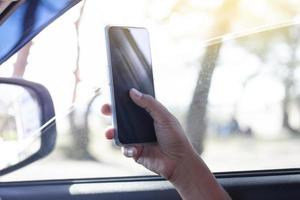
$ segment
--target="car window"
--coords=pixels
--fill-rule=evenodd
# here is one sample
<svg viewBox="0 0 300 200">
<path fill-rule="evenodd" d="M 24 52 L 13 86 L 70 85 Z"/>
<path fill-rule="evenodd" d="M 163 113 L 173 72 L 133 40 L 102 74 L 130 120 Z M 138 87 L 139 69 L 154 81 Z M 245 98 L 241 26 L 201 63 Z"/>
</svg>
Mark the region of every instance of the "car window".
<svg viewBox="0 0 300 200">
<path fill-rule="evenodd" d="M 179 119 L 195 148 L 214 172 L 288 168 L 298 168 L 300 164 L 298 157 L 300 140 L 299 65 L 300 51 L 299 47 L 300 27 L 298 22 L 300 5 L 297 1 L 270 1 L 228 0 L 221 1 L 215 0 L 207 2 L 190 0 L 184 1 L 123 1 L 114 0 L 110 1 L 84 1 L 70 10 L 48 27 L 0 67 L 0 75 L 7 77 L 15 76 L 40 83 L 47 87 L 53 98 L 55 107 L 58 133 L 56 148 L 49 156 L 24 168 L 0 178 L 0 181 L 8 181 L 126 176 L 152 175 L 152 173 L 122 155 L 120 148 L 104 138 L 104 129 L 111 124 L 111 119 L 100 113 L 101 105 L 109 100 L 104 28 L 107 24 L 148 27 L 150 33 L 155 87 L 157 98 Z"/>
</svg>

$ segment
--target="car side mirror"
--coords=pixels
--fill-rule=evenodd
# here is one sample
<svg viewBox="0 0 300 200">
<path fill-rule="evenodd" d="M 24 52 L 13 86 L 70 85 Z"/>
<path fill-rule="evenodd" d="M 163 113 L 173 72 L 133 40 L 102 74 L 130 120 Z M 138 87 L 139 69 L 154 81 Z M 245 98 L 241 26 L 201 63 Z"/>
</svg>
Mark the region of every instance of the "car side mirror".
<svg viewBox="0 0 300 200">
<path fill-rule="evenodd" d="M 21 79 L 9 78 L 0 78 L 0 176 L 12 172 L 25 166 L 46 156 L 54 149 L 56 138 L 56 133 L 55 114 L 52 99 L 47 89 L 42 85 Z"/>
</svg>

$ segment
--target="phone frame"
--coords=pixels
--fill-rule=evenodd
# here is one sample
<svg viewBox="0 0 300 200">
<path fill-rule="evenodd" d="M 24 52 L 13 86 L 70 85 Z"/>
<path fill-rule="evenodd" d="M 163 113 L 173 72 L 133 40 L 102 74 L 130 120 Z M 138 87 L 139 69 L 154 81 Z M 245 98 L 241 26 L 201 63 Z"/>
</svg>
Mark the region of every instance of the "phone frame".
<svg viewBox="0 0 300 200">
<path fill-rule="evenodd" d="M 112 123 L 114 130 L 114 140 L 116 145 L 120 146 L 137 145 L 152 144 L 156 144 L 157 142 L 137 143 L 123 143 L 119 140 L 118 127 L 116 110 L 115 99 L 114 87 L 112 86 L 114 85 L 113 80 L 113 76 L 111 59 L 111 52 L 109 36 L 109 29 L 112 28 L 116 28 L 135 29 L 145 29 L 149 35 L 148 29 L 144 27 L 127 26 L 113 25 L 106 25 L 105 28 L 105 36 L 106 44 L 107 56 L 108 70 L 110 93 L 111 102 L 112 114 L 112 119 L 113 117 Z M 152 78 L 153 90 L 153 98 L 155 98 L 155 89 L 154 84 L 153 69 L 153 65 L 151 61 L 151 63 Z M 151 60 L 152 60 L 151 48 L 149 52 L 150 54 Z M 149 39 L 149 44 L 150 42 L 150 37 L 148 37 Z"/>
</svg>

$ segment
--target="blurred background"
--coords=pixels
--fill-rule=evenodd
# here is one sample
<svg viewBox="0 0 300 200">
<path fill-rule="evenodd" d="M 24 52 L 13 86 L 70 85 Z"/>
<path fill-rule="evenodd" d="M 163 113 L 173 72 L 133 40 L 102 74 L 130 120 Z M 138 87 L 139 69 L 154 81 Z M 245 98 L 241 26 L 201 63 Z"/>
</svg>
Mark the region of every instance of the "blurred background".
<svg viewBox="0 0 300 200">
<path fill-rule="evenodd" d="M 104 28 L 107 24 L 114 25 L 140 26 L 149 28 L 153 61 L 154 80 L 157 97 L 180 121 L 195 148 L 206 162 L 213 172 L 289 168 L 300 168 L 300 62 L 300 2 L 295 0 L 212 0 L 208 1 L 190 0 L 131 0 L 127 1 L 115 0 L 106 1 L 92 0 L 84 0 L 48 27 L 16 54 L 0 66 L 0 76 L 9 77 L 14 76 L 41 83 L 49 89 L 55 104 L 58 133 L 56 149 L 46 158 L 14 173 L 1 177 L 0 181 L 36 180 L 149 175 L 153 174 L 130 159 L 123 157 L 119 148 L 105 139 L 104 132 L 107 126 L 111 125 L 111 118 L 101 115 L 100 108 L 103 103 L 110 102 L 107 75 L 107 64 Z"/>
</svg>

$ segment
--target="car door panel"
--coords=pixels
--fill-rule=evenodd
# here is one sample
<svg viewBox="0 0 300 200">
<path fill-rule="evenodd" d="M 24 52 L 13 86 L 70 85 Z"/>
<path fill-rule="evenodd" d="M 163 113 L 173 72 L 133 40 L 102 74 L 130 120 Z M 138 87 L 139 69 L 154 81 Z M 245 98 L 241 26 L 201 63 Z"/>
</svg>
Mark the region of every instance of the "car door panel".
<svg viewBox="0 0 300 200">
<path fill-rule="evenodd" d="M 122 178 L 104 179 L 106 178 L 87 180 L 72 180 L 32 182 L 10 183 L 4 185 L 0 187 L 0 198 L 5 199 L 29 199 L 33 200 L 42 199 L 58 199 L 71 200 L 76 199 L 80 200 L 91 199 L 147 199 L 180 199 L 180 197 L 176 191 L 170 183 L 158 177 L 137 177 L 133 178 Z"/>
<path fill-rule="evenodd" d="M 268 174 L 267 172 L 262 174 L 258 174 L 254 172 L 248 174 L 248 176 L 239 175 L 239 176 L 223 178 L 218 178 L 219 182 L 223 185 L 232 198 L 233 199 L 251 200 L 255 199 L 260 200 L 266 200 L 271 199 L 275 200 L 294 199 L 300 199 L 300 175 L 296 172 L 290 174 L 286 171 L 282 173 L 275 172 L 278 174 Z"/>
<path fill-rule="evenodd" d="M 22 199 L 29 199 L 33 200 L 42 199 L 86 200 L 87 199 L 91 200 L 96 199 L 106 200 L 119 199 L 129 199 L 133 200 L 138 199 L 172 199 L 177 200 L 181 199 L 172 185 L 167 181 L 159 177 L 153 176 L 148 177 L 114 178 L 88 179 L 84 180 L 69 180 L 47 181 L 43 181 L 4 183 L 0 185 L 0 196 L 2 200 L 11 199 L 15 200 Z M 271 171 L 244 173 L 221 173 L 215 174 L 218 180 L 230 195 L 234 199 L 248 200 L 259 199 L 269 200 L 300 199 L 300 172 L 297 170 L 285 170 L 283 171 Z"/>
</svg>

